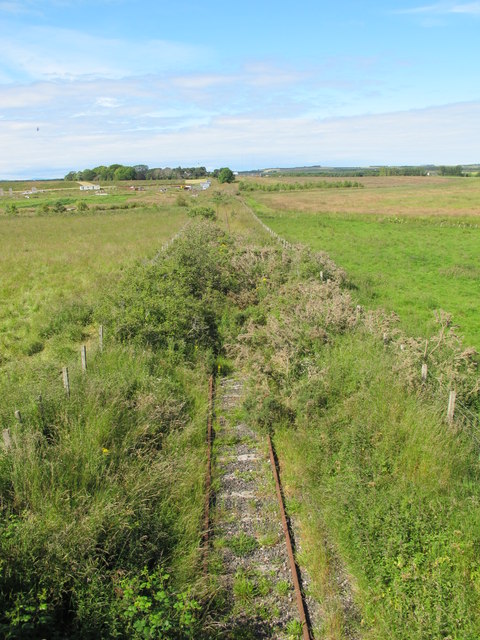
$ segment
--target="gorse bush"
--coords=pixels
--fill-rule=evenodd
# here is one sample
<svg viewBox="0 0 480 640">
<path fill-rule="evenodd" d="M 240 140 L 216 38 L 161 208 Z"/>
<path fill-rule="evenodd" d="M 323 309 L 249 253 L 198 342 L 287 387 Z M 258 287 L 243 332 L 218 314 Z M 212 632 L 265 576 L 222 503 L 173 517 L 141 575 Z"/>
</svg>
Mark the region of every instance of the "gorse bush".
<svg viewBox="0 0 480 640">
<path fill-rule="evenodd" d="M 151 262 L 136 265 L 123 276 L 116 291 L 111 293 L 96 315 L 121 342 L 134 341 L 157 348 L 164 348 L 190 355 L 199 345 L 217 352 L 219 348 L 218 323 L 226 297 L 239 292 L 248 282 L 232 269 L 232 259 L 234 248 L 231 240 L 215 226 L 204 221 L 189 227 L 169 251 Z"/>
</svg>

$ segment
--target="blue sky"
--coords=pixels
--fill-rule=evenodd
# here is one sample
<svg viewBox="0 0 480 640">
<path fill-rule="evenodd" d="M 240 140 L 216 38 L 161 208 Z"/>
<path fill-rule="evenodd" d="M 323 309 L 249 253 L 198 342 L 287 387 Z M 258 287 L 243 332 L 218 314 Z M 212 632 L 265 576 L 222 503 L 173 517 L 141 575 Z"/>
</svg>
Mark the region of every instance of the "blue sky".
<svg viewBox="0 0 480 640">
<path fill-rule="evenodd" d="M 210 168 L 227 165 L 237 169 L 317 164 L 336 166 L 383 164 L 451 164 L 480 162 L 480 2 L 403 0 L 396 2 L 324 2 L 244 1 L 240 3 L 194 2 L 186 0 L 181 3 L 77 0 L 0 0 L 0 178 L 62 176 L 70 170 L 117 162 L 152 166 L 205 165 Z"/>
</svg>

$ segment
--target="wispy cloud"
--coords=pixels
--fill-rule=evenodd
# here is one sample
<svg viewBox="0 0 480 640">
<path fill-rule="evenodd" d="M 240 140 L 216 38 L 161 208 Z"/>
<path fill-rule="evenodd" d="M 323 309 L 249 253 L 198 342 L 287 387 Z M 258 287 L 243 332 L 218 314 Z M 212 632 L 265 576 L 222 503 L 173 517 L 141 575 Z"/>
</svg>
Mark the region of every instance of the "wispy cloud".
<svg viewBox="0 0 480 640">
<path fill-rule="evenodd" d="M 167 124 L 161 121 L 154 126 L 145 126 L 141 120 L 134 126 L 117 124 L 107 129 L 100 121 L 79 120 L 67 127 L 64 122 L 40 122 L 39 131 L 28 122 L 10 123 L 0 119 L 0 147 L 10 149 L 9 155 L 0 158 L 0 173 L 2 177 L 19 175 L 51 175 L 53 157 L 58 176 L 70 170 L 102 163 L 121 162 L 132 164 L 142 161 L 152 166 L 199 163 L 214 167 L 226 163 L 240 169 L 275 165 L 290 166 L 297 164 L 416 164 L 425 163 L 452 164 L 477 161 L 480 132 L 480 101 L 415 110 L 342 118 L 230 116 L 207 116 L 203 118 L 179 112 L 180 117 Z"/>
<path fill-rule="evenodd" d="M 438 3 L 405 9 L 399 9 L 394 13 L 411 14 L 438 15 L 456 14 L 471 15 L 480 15 L 480 2 L 459 3 L 445 2 Z"/>
<path fill-rule="evenodd" d="M 0 29 L 0 56 L 12 79 L 37 80 L 43 79 L 56 80 L 72 80 L 80 78 L 119 78 L 133 75 L 157 73 L 170 69 L 194 67 L 208 59 L 209 53 L 205 47 L 197 47 L 189 44 L 159 40 L 150 40 L 138 42 L 127 41 L 121 38 L 104 38 L 71 29 L 36 26 L 30 26 L 16 31 L 13 37 L 7 28 Z"/>
</svg>

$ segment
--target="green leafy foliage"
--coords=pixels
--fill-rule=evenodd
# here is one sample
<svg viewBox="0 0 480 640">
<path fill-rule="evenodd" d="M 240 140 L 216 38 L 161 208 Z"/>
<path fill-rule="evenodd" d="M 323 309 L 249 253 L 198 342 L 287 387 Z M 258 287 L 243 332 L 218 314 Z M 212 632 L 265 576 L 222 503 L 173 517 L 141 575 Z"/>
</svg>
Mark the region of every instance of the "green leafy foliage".
<svg viewBox="0 0 480 640">
<path fill-rule="evenodd" d="M 107 301 L 107 307 L 103 306 L 98 313 L 100 319 L 108 323 L 113 333 L 122 341 L 135 340 L 154 347 L 167 347 L 174 351 L 191 354 L 200 345 L 216 350 L 219 345 L 217 319 L 223 296 L 238 289 L 240 284 L 236 274 L 230 269 L 231 251 L 231 241 L 217 228 L 206 223 L 199 223 L 191 228 L 177 241 L 169 252 L 153 262 L 139 265 L 125 274 L 116 293 L 114 305 Z"/>
<path fill-rule="evenodd" d="M 17 216 L 19 212 L 19 210 L 16 204 L 14 203 L 10 203 L 12 204 L 7 204 L 5 207 L 5 213 L 10 216 Z"/>
<path fill-rule="evenodd" d="M 126 622 L 126 630 L 130 638 L 146 640 L 157 638 L 172 639 L 193 638 L 195 631 L 198 627 L 198 614 L 200 607 L 197 601 L 193 599 L 188 591 L 180 593 L 173 592 L 169 580 L 170 576 L 161 570 L 150 574 L 145 567 L 140 574 L 131 578 L 125 578 L 120 582 L 121 604 L 121 616 Z"/>
<path fill-rule="evenodd" d="M 230 168 L 226 167 L 219 169 L 216 176 L 219 182 L 222 183 L 231 183 L 235 181 L 235 176 L 233 172 Z"/>
<path fill-rule="evenodd" d="M 215 220 L 216 218 L 215 210 L 213 208 L 205 206 L 198 206 L 190 209 L 188 213 L 189 217 L 196 218 L 201 218 L 209 220 Z"/>
</svg>

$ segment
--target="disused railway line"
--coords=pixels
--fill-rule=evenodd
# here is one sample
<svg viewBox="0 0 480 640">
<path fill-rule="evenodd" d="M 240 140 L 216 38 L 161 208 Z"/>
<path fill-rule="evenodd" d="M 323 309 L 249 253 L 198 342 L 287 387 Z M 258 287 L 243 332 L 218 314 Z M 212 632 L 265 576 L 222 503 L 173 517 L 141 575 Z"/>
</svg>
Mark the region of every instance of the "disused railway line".
<svg viewBox="0 0 480 640">
<path fill-rule="evenodd" d="M 275 485 L 276 497 L 278 504 L 284 539 L 285 548 L 287 553 L 290 575 L 294 593 L 298 615 L 302 630 L 302 640 L 312 640 L 313 637 L 309 615 L 301 585 L 301 578 L 294 554 L 294 545 L 292 539 L 290 523 L 286 511 L 277 458 L 271 436 L 267 435 L 267 440 L 270 464 Z M 212 477 L 213 466 L 212 461 L 212 446 L 215 435 L 213 425 L 214 417 L 215 379 L 212 375 L 209 380 L 208 403 L 206 434 L 207 457 L 206 466 L 204 515 L 202 541 L 202 563 L 204 576 L 207 577 L 209 572 L 209 555 L 213 537 L 212 532 L 211 507 L 214 499 Z"/>
<path fill-rule="evenodd" d="M 270 461 L 275 482 L 277 498 L 281 515 L 282 524 L 290 567 L 291 574 L 295 593 L 297 607 L 302 628 L 303 640 L 309 640 L 312 638 L 309 621 L 307 617 L 307 611 L 300 583 L 299 569 L 295 560 L 289 521 L 286 513 L 282 487 L 277 463 L 277 459 L 270 433 L 267 437 L 268 441 Z"/>
</svg>

